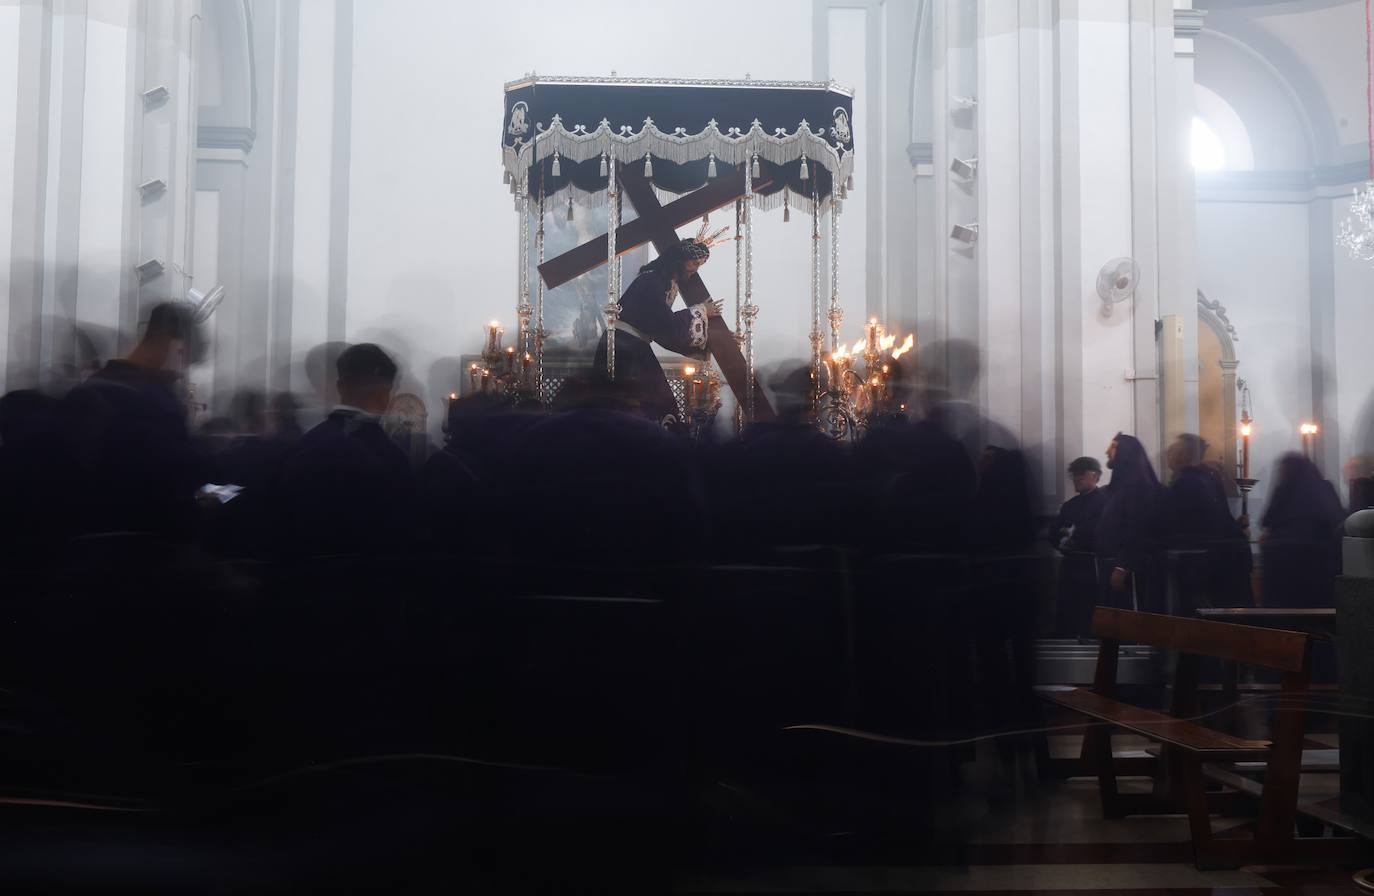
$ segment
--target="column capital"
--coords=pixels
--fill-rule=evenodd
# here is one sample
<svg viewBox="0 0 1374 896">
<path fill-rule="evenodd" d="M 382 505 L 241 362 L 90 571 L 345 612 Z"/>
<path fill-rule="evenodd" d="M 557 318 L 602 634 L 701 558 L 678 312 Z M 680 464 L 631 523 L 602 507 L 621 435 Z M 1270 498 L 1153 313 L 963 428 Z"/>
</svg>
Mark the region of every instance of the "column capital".
<svg viewBox="0 0 1374 896">
<path fill-rule="evenodd" d="M 1207 14 L 1206 10 L 1187 8 L 1174 9 L 1174 33 L 1176 38 L 1190 40 L 1195 38 L 1204 29 L 1204 21 Z"/>
</svg>

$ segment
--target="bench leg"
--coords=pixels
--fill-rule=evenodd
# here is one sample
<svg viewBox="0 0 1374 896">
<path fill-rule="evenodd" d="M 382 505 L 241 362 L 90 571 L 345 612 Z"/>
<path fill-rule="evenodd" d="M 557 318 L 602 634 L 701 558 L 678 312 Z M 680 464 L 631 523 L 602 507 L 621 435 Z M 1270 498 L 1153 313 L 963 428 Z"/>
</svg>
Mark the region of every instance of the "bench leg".
<svg viewBox="0 0 1374 896">
<path fill-rule="evenodd" d="M 1287 848 L 1293 841 L 1301 768 L 1302 743 L 1304 735 L 1304 716 L 1302 705 L 1306 696 L 1306 673 L 1289 676 L 1284 683 L 1274 721 L 1273 745 L 1265 774 L 1256 838 L 1261 848 L 1267 851 Z"/>
<path fill-rule="evenodd" d="M 1234 862 L 1227 862 L 1212 850 L 1213 836 L 1210 821 L 1210 811 L 1199 756 L 1179 752 L 1175 761 L 1170 764 L 1179 776 L 1189 822 L 1191 839 L 1195 849 L 1195 865 L 1202 870 L 1212 870 L 1229 867 L 1235 867 Z"/>
<path fill-rule="evenodd" d="M 1085 732 L 1085 749 L 1091 759 L 1093 768 L 1097 775 L 1103 816 L 1109 819 L 1125 817 L 1125 813 L 1119 797 L 1111 743 L 1111 729 L 1104 724 L 1091 724 Z"/>
</svg>

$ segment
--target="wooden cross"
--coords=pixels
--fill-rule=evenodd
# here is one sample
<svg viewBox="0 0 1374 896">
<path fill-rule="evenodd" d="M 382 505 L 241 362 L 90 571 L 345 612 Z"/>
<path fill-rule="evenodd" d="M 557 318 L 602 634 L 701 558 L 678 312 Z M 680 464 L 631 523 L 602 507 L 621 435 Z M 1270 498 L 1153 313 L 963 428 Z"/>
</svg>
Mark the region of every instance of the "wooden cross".
<svg viewBox="0 0 1374 896">
<path fill-rule="evenodd" d="M 680 243 L 677 228 L 734 203 L 745 196 L 745 171 L 742 164 L 733 172 L 666 205 L 661 205 L 648 179 L 633 165 L 618 166 L 618 181 L 639 217 L 619 227 L 616 236 L 617 256 L 651 241 L 661 256 Z M 603 235 L 539 265 L 538 270 L 547 287 L 552 289 L 607 263 L 608 235 Z M 708 335 L 708 347 L 738 401 L 743 404 L 747 379 L 746 366 L 737 342 L 721 317 L 711 317 Z M 679 291 L 688 306 L 710 300 L 710 294 L 699 274 L 695 274 L 679 286 Z M 756 386 L 755 391 L 755 419 L 770 420 L 776 415 Z M 771 185 L 771 179 L 757 178 L 752 185 L 755 190 Z"/>
</svg>

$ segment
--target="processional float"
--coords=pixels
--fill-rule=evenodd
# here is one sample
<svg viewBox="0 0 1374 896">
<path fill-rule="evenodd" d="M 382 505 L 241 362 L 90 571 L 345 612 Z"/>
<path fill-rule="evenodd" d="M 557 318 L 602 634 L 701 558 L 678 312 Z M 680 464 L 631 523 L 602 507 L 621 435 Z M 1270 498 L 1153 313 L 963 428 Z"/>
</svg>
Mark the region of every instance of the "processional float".
<svg viewBox="0 0 1374 896">
<path fill-rule="evenodd" d="M 608 270 L 604 316 L 607 329 L 607 375 L 615 377 L 615 326 L 623 284 L 620 256 L 649 243 L 661 253 L 678 242 L 677 228 L 733 206 L 736 244 L 734 334 L 747 373 L 744 382 L 731 382 L 745 421 L 755 418 L 754 329 L 760 310 L 754 301 L 753 212 L 782 208 L 787 221 L 794 206 L 810 215 L 811 330 L 810 334 L 813 399 L 836 393 L 832 363 L 823 359 L 828 319 L 830 354 L 841 353 L 840 330 L 843 317 L 839 289 L 839 220 L 845 195 L 854 182 L 853 92 L 830 82 L 546 77 L 531 75 L 506 85 L 502 167 L 518 212 L 517 334 L 511 357 L 530 360 L 528 365 L 506 367 L 511 388 L 546 399 L 544 293 L 604 264 Z M 607 233 L 554 258 L 545 259 L 544 232 L 545 211 L 606 207 Z M 685 301 L 693 305 L 711 296 L 698 274 L 679 287 Z M 823 313 L 822 244 L 829 235 L 829 308 Z M 637 217 L 622 225 L 624 200 L 628 199 Z M 694 396 L 701 397 L 687 382 L 688 413 Z M 539 273 L 531 291 L 531 268 Z"/>
</svg>

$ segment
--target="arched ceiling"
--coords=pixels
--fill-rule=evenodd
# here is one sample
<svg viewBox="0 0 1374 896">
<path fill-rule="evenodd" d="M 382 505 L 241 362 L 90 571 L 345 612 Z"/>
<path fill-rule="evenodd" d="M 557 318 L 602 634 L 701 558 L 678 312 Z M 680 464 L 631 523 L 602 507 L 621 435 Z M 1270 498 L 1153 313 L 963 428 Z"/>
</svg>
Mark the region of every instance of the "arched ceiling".
<svg viewBox="0 0 1374 896">
<path fill-rule="evenodd" d="M 1298 105 L 1301 116 L 1310 132 L 1315 165 L 1343 164 L 1366 158 L 1365 35 L 1365 0 L 1196 0 L 1194 5 L 1207 11 L 1203 32 L 1241 43 L 1271 67 L 1272 79 L 1251 82 L 1251 88 L 1258 94 L 1273 91 L 1277 78 L 1279 91 Z M 1261 97 L 1223 96 L 1237 109 L 1262 102 Z M 1198 66 L 1202 69 L 1208 43 L 1198 42 Z"/>
</svg>

